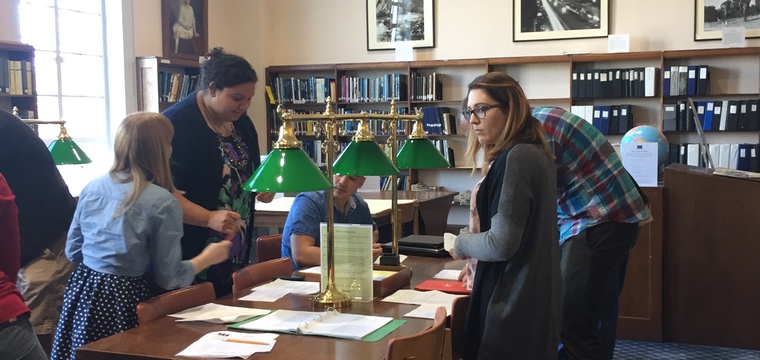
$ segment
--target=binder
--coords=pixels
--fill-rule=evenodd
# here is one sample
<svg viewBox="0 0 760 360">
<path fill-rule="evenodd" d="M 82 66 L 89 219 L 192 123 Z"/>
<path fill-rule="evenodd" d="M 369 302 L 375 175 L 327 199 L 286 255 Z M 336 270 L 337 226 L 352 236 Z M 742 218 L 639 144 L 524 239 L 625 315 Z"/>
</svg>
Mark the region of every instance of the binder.
<svg viewBox="0 0 760 360">
<path fill-rule="evenodd" d="M 601 73 L 601 70 L 597 69 L 593 69 L 592 93 L 592 97 L 597 98 L 601 96 L 601 81 L 600 77 Z"/>
<path fill-rule="evenodd" d="M 644 68 L 644 87 L 643 96 L 648 97 L 655 97 L 656 72 L 656 68 L 652 66 Z"/>
<path fill-rule="evenodd" d="M 737 119 L 737 126 L 736 130 L 743 131 L 747 130 L 748 126 L 748 117 L 747 100 L 739 100 L 739 113 Z"/>
<path fill-rule="evenodd" d="M 571 90 L 571 97 L 574 98 L 579 98 L 579 72 L 576 68 L 572 71 Z"/>
<path fill-rule="evenodd" d="M 586 96 L 586 75 L 585 71 L 581 70 L 579 70 L 578 93 L 578 97 L 581 98 L 585 98 Z"/>
<path fill-rule="evenodd" d="M 606 135 L 610 134 L 610 106 L 601 106 L 600 125 L 601 123 L 601 132 Z"/>
<path fill-rule="evenodd" d="M 714 167 L 718 167 L 718 162 L 720 158 L 720 144 L 708 144 L 708 149 L 710 153 L 714 163 Z"/>
<path fill-rule="evenodd" d="M 697 84 L 696 91 L 696 95 L 707 95 L 709 92 L 709 71 L 708 65 L 699 65 L 698 68 Z"/>
<path fill-rule="evenodd" d="M 590 69 L 586 70 L 586 76 L 585 97 L 593 97 L 594 91 L 593 92 L 594 80 L 594 71 L 593 69 Z"/>
<path fill-rule="evenodd" d="M 737 165 L 736 169 L 738 170 L 749 171 L 749 167 L 750 153 L 749 144 L 738 144 L 738 156 Z"/>
<path fill-rule="evenodd" d="M 697 108 L 697 115 L 700 126 L 704 129 L 705 124 L 704 121 L 705 110 L 706 106 L 706 102 L 704 101 L 699 101 L 694 103 Z"/>
<path fill-rule="evenodd" d="M 706 131 L 712 131 L 714 114 L 714 109 L 715 101 L 706 101 L 705 103 L 705 107 L 704 120 L 702 124 L 703 126 L 703 130 Z"/>
<path fill-rule="evenodd" d="M 758 144 L 750 144 L 748 145 L 749 155 L 749 171 L 756 172 L 760 172 L 760 164 L 758 161 Z"/>
<path fill-rule="evenodd" d="M 623 96 L 623 83 L 622 70 L 620 69 L 614 69 L 613 91 L 613 95 L 616 99 Z"/>
<path fill-rule="evenodd" d="M 728 110 L 726 118 L 725 128 L 720 130 L 731 131 L 736 131 L 738 128 L 739 105 L 739 101 L 735 100 L 728 100 Z"/>
<path fill-rule="evenodd" d="M 619 123 L 619 129 L 618 134 L 624 134 L 633 127 L 633 121 L 632 105 L 628 104 L 619 105 L 620 109 L 619 116 L 620 116 Z"/>
<path fill-rule="evenodd" d="M 601 124 L 601 110 L 602 112 L 601 106 L 594 106 L 593 109 L 593 113 L 592 124 L 597 130 L 601 132 L 602 125 Z"/>
<path fill-rule="evenodd" d="M 621 134 L 619 130 L 620 130 L 619 122 L 620 118 L 619 113 L 620 109 L 620 105 L 611 105 L 610 108 L 609 126 L 609 130 L 610 134 Z"/>
<path fill-rule="evenodd" d="M 717 130 L 721 131 L 725 131 L 726 129 L 727 119 L 729 110 L 728 106 L 729 102 L 728 100 L 724 100 L 721 104 L 722 111 L 721 109 L 721 115 L 719 123 L 718 128 Z"/>
<path fill-rule="evenodd" d="M 663 107 L 663 131 L 677 131 L 677 104 L 664 104 Z"/>
<path fill-rule="evenodd" d="M 679 66 L 679 87 L 678 94 L 681 95 L 687 95 L 688 77 L 688 66 Z"/>
<path fill-rule="evenodd" d="M 680 95 L 679 91 L 680 87 L 680 83 L 679 66 L 671 66 L 670 69 L 671 75 L 670 96 L 676 96 Z"/>
<path fill-rule="evenodd" d="M 758 104 L 760 100 L 756 99 L 747 100 L 747 121 L 748 123 L 747 130 L 754 131 L 760 130 L 760 114 L 758 111 Z"/>
<path fill-rule="evenodd" d="M 693 166 L 700 166 L 700 145 L 695 143 L 686 144 L 687 148 L 687 164 Z"/>
<path fill-rule="evenodd" d="M 739 154 L 739 145 L 737 144 L 730 144 L 729 159 L 728 169 L 738 170 L 737 169 Z"/>
<path fill-rule="evenodd" d="M 665 96 L 670 96 L 670 81 L 671 73 L 669 68 L 665 68 L 663 71 L 662 93 L 662 96 L 667 97 Z"/>
<path fill-rule="evenodd" d="M 698 67 L 693 65 L 689 65 L 691 66 L 687 66 L 687 86 L 686 95 L 691 96 L 696 95 L 697 81 L 697 75 Z"/>
<path fill-rule="evenodd" d="M 719 144 L 720 150 L 720 156 L 719 158 L 717 167 L 728 168 L 729 168 L 730 164 L 731 148 L 731 144 Z"/>
<path fill-rule="evenodd" d="M 680 144 L 672 143 L 674 144 L 669 144 L 669 155 L 667 159 L 667 163 L 668 165 L 674 163 L 680 163 Z"/>
<path fill-rule="evenodd" d="M 607 70 L 603 70 L 605 69 L 599 71 L 599 88 L 600 88 L 598 97 L 611 97 L 611 94 L 608 89 L 608 84 L 610 83 L 608 79 L 608 74 Z"/>
</svg>

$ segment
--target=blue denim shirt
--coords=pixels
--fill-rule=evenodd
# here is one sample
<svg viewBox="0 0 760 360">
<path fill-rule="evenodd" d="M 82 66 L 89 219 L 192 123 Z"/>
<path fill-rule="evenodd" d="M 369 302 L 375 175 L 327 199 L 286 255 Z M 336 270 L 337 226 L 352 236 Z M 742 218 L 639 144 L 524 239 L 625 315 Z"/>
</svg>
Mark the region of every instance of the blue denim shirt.
<svg viewBox="0 0 760 360">
<path fill-rule="evenodd" d="M 329 190 L 302 193 L 296 196 L 289 213 L 283 230 L 282 245 L 282 256 L 293 259 L 290 236 L 293 234 L 310 236 L 315 239 L 315 246 L 320 246 L 320 222 L 327 222 L 327 200 L 325 191 L 333 191 Z M 346 211 L 344 215 L 341 210 L 334 208 L 334 219 L 335 223 L 374 225 L 369 206 L 359 195 L 353 194 L 346 206 Z M 292 259 L 293 271 L 299 268 Z"/>
<path fill-rule="evenodd" d="M 135 277 L 144 275 L 150 268 L 158 285 L 166 289 L 171 289 L 191 285 L 195 274 L 194 267 L 190 260 L 183 261 L 180 240 L 183 234 L 182 221 L 182 211 L 176 198 L 165 189 L 151 183 L 147 185 L 134 204 L 123 213 L 121 204 L 131 189 L 132 183 L 117 183 L 107 174 L 93 180 L 82 190 L 68 235 L 66 247 L 66 255 L 73 263 L 82 263 L 93 270 L 108 274 Z"/>
</svg>

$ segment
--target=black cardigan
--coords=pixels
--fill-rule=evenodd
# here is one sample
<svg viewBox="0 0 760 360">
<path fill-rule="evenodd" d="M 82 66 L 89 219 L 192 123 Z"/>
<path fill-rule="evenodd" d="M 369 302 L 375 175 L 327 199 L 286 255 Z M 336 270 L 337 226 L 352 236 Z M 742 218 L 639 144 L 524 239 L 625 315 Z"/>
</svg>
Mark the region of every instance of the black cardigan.
<svg viewBox="0 0 760 360">
<path fill-rule="evenodd" d="M 223 163 L 220 153 L 217 135 L 207 125 L 196 100 L 196 92 L 194 92 L 162 113 L 170 119 L 174 126 L 173 148 L 171 166 L 175 186 L 181 191 L 188 200 L 208 210 L 216 210 L 216 204 L 222 184 L 222 169 Z M 248 147 L 251 167 L 251 174 L 260 164 L 260 155 L 257 132 L 248 114 L 244 114 L 233 123 L 236 131 Z M 183 259 L 190 259 L 198 255 L 205 247 L 209 233 L 208 228 L 185 224 L 182 241 Z M 251 215 L 249 219 L 247 241 L 251 241 L 255 201 L 251 201 Z"/>
</svg>

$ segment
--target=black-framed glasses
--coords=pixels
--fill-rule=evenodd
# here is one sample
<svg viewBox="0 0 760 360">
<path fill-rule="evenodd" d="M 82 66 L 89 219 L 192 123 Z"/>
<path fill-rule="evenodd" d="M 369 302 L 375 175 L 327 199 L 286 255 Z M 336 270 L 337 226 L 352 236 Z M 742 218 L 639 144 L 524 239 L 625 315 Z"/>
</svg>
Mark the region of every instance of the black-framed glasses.
<svg viewBox="0 0 760 360">
<path fill-rule="evenodd" d="M 474 109 L 466 108 L 461 112 L 466 119 L 470 119 L 473 113 L 477 119 L 481 120 L 485 117 L 488 110 L 492 108 L 500 108 L 503 106 L 496 104 L 498 105 L 477 105 Z"/>
</svg>

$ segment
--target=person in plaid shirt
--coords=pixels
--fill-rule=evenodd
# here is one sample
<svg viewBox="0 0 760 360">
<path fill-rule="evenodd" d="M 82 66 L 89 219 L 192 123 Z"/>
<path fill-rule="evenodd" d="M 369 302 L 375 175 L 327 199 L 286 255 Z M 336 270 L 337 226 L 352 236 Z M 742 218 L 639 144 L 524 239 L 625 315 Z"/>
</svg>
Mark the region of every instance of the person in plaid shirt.
<svg viewBox="0 0 760 360">
<path fill-rule="evenodd" d="M 561 253 L 561 269 L 563 281 L 563 314 L 561 341 L 569 359 L 612 359 L 615 345 L 619 295 L 623 287 L 629 254 L 639 234 L 639 223 L 650 218 L 646 197 L 622 164 L 621 159 L 607 139 L 587 121 L 560 108 L 544 107 L 532 109 L 532 115 L 541 122 L 554 155 L 557 168 L 557 206 Z"/>
</svg>

